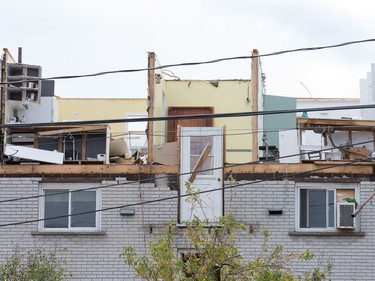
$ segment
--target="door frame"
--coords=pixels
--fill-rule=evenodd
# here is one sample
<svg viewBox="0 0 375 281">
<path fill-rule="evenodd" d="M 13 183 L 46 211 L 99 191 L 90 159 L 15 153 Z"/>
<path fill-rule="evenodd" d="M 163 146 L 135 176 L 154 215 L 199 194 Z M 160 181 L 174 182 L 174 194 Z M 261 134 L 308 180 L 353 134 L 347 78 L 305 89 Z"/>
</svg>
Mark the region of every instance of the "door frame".
<svg viewBox="0 0 375 281">
<path fill-rule="evenodd" d="M 185 207 L 186 208 L 191 207 L 190 210 L 194 207 L 185 200 L 187 192 L 185 185 L 186 181 L 190 178 L 192 168 L 190 164 L 190 143 L 191 137 L 198 136 L 213 136 L 212 150 L 210 155 L 213 159 L 212 168 L 214 168 L 212 176 L 206 175 L 197 175 L 194 183 L 199 189 L 199 185 L 204 186 L 213 186 L 213 189 L 219 188 L 222 190 L 215 191 L 210 194 L 215 201 L 213 201 L 216 209 L 212 208 L 213 216 L 208 218 L 210 222 L 217 222 L 219 216 L 224 215 L 224 178 L 223 174 L 224 156 L 224 145 L 223 128 L 207 127 L 181 127 L 180 148 L 180 172 L 179 189 L 178 212 L 178 223 L 185 223 L 188 221 Z"/>
</svg>

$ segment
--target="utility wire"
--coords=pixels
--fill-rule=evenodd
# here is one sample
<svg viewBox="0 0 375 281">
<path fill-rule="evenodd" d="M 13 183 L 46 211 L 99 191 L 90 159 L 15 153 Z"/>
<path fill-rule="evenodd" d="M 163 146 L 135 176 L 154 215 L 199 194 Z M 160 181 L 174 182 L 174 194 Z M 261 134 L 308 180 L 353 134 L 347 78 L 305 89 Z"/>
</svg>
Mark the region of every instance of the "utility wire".
<svg viewBox="0 0 375 281">
<path fill-rule="evenodd" d="M 311 108 L 293 109 L 270 110 L 266 111 L 248 112 L 236 112 L 224 113 L 208 114 L 186 115 L 155 117 L 129 118 L 96 120 L 78 121 L 49 122 L 37 123 L 25 123 L 3 124 L 0 125 L 0 128 L 22 128 L 36 126 L 42 127 L 47 126 L 59 126 L 90 125 L 104 124 L 117 123 L 125 123 L 155 121 L 178 120 L 205 119 L 203 118 L 219 118 L 242 117 L 257 116 L 270 115 L 283 114 L 305 112 L 328 111 L 348 110 L 355 109 L 370 109 L 375 108 L 375 104 L 370 104 L 366 105 L 354 105 L 344 106 Z"/>
<path fill-rule="evenodd" d="M 301 128 L 293 127 L 288 128 L 284 127 L 285 128 L 272 128 L 268 129 L 254 130 L 247 128 L 233 129 L 227 128 L 226 133 L 216 134 L 212 134 L 209 136 L 239 136 L 256 134 L 263 133 L 271 133 L 287 131 L 294 130 L 298 130 Z M 112 132 L 112 136 L 101 136 L 90 138 L 89 137 L 88 141 L 102 140 L 107 139 L 113 139 L 113 141 L 116 141 L 124 139 L 129 139 L 129 135 L 134 136 L 141 136 L 163 137 L 167 137 L 169 134 L 158 133 L 148 134 L 146 132 L 138 131 L 136 132 Z M 332 129 L 352 129 L 354 132 L 356 129 L 367 128 L 371 126 L 357 125 L 346 125 L 344 126 L 328 126 Z M 52 140 L 50 141 L 44 141 L 42 145 L 53 144 L 57 144 L 59 141 Z M 40 136 L 40 138 L 47 139 L 55 139 L 59 137 L 56 135 L 54 136 Z M 310 130 L 322 128 L 318 126 L 309 126 L 308 129 Z M 93 135 L 97 135 L 101 133 L 90 132 L 86 132 L 88 136 Z M 173 134 L 177 133 L 177 131 L 172 130 L 168 132 Z M 78 132 L 71 134 L 74 136 L 80 133 Z M 189 137 L 187 136 L 180 136 L 180 138 Z M 23 136 L 17 138 L 22 140 Z M 231 131 L 234 133 L 227 133 Z M 234 131 L 241 131 L 237 133 Z M 67 134 L 66 132 L 61 134 Z"/>
<path fill-rule="evenodd" d="M 166 201 L 174 199 L 179 199 L 187 197 L 192 195 L 209 193 L 223 190 L 232 189 L 246 185 L 251 185 L 269 181 L 272 181 L 285 178 L 306 174 L 323 170 L 330 169 L 336 167 L 350 165 L 357 162 L 362 162 L 362 160 L 354 160 L 347 163 L 343 163 L 315 169 L 303 172 L 295 173 L 285 176 L 279 175 L 281 176 L 274 177 L 267 179 L 261 180 L 257 180 L 250 182 L 226 186 L 218 188 L 195 192 L 192 194 L 177 195 L 173 196 L 156 199 L 140 202 L 104 208 L 91 211 L 82 212 L 74 214 L 65 215 L 46 218 L 37 219 L 18 222 L 13 223 L 1 224 L 0 228 L 3 227 L 19 225 L 37 222 L 55 219 L 62 218 L 71 217 L 80 215 L 89 214 L 106 211 L 122 208 L 132 207 Z"/>
<path fill-rule="evenodd" d="M 113 207 L 104 208 L 96 210 L 67 215 L 25 221 L 13 223 L 4 224 L 0 225 L 2 227 L 18 225 L 42 221 L 55 219 L 75 216 L 105 211 L 122 208 L 131 207 L 147 204 L 150 204 L 169 200 L 182 198 L 187 197 L 192 195 L 190 194 L 186 194 L 184 195 L 179 195 L 167 197 L 156 199 L 124 205 L 117 206 Z M 288 178 L 310 173 L 342 166 L 351 165 L 359 162 L 363 162 L 363 160 L 354 160 L 349 162 L 332 165 L 307 171 L 290 174 L 286 176 L 281 175 L 281 176 L 271 178 L 263 180 L 257 180 L 252 182 L 240 183 L 234 185 L 226 186 L 222 188 L 211 189 L 203 191 L 194 192 L 194 194 L 202 194 L 222 190 L 231 189 L 242 186 L 247 185 L 255 184 L 271 180 L 275 181 L 274 180 L 286 177 Z M 121 183 L 106 186 L 102 186 L 85 188 L 74 190 L 69 190 L 65 192 L 60 192 L 47 195 L 41 195 L 19 198 L 17 198 L 0 201 L 0 203 L 11 202 L 29 199 L 33 199 L 37 198 L 69 193 L 88 190 L 98 189 L 113 186 L 140 183 L 137 181 L 132 182 Z M 308 154 L 306 153 L 290 155 L 278 158 L 279 159 L 291 157 L 301 155 Z M 203 170 L 199 172 L 211 171 L 212 170 L 223 169 L 223 167 L 216 168 Z M 325 149 L 314 151 L 315 152 L 330 150 L 333 148 L 328 148 L 330 149 Z M 362 144 L 371 142 L 373 141 L 368 141 L 364 142 L 358 143 L 355 145 Z M 179 176 L 189 174 L 192 172 L 187 173 L 181 173 L 177 175 Z M 246 164 L 253 164 L 261 162 L 256 160 L 255 162 L 247 163 Z M 233 167 L 245 164 L 239 164 L 237 165 L 233 165 L 225 168 Z M 156 178 L 154 179 L 168 178 L 168 175 L 163 177 Z M 148 179 L 144 181 L 148 181 Z"/>
<path fill-rule="evenodd" d="M 252 55 L 248 56 L 240 56 L 221 58 L 212 60 L 193 62 L 189 62 L 173 64 L 169 64 L 155 67 L 151 68 L 141 68 L 131 69 L 115 70 L 79 75 L 55 76 L 45 78 L 35 79 L 31 79 L 23 80 L 1 83 L 0 84 L 5 84 L 27 82 L 49 80 L 54 80 L 71 79 L 92 77 L 120 73 L 130 73 L 141 72 L 151 70 L 156 70 L 175 67 L 191 66 L 217 63 L 227 61 L 248 59 L 264 57 L 275 56 L 289 53 L 321 50 L 323 49 L 336 48 L 356 44 L 374 42 L 375 38 L 352 41 L 331 45 L 320 46 L 312 47 L 308 47 L 285 50 L 273 52 L 265 54 Z"/>
<path fill-rule="evenodd" d="M 22 197 L 0 200 L 0 204 L 5 203 L 20 201 L 24 200 L 33 199 L 51 196 L 77 192 L 81 191 L 85 191 L 98 189 L 102 189 L 121 185 L 140 184 L 144 182 L 148 182 L 151 180 L 167 179 L 172 176 L 161 176 L 159 177 L 150 178 L 136 181 L 128 181 L 125 183 L 118 183 L 106 185 L 69 190 L 61 192 L 57 192 L 52 194 L 34 195 L 35 196 Z M 207 169 L 203 169 L 198 172 L 202 173 L 216 170 L 232 168 L 247 165 L 263 163 L 265 161 L 257 160 L 259 161 L 245 162 L 247 163 L 232 164 L 225 166 Z M 288 155 L 280 157 L 275 157 L 272 159 L 277 160 L 284 159 L 292 157 L 301 156 L 307 155 L 311 153 L 318 153 L 332 150 L 333 149 L 339 149 L 337 148 L 325 148 L 323 149 L 310 151 L 296 154 Z M 173 177 L 177 177 L 192 174 L 192 172 L 181 173 L 173 174 Z M 352 144 L 352 146 L 357 145 L 361 145 L 374 142 L 372 141 L 365 141 L 361 142 Z M 372 159 L 371 157 L 367 159 Z"/>
</svg>

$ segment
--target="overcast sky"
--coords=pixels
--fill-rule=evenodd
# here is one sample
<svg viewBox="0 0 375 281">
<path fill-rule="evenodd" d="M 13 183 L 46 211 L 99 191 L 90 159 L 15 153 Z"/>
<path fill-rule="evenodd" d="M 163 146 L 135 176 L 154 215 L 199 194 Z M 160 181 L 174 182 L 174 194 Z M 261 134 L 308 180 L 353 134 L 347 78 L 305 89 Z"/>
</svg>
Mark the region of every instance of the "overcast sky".
<svg viewBox="0 0 375 281">
<path fill-rule="evenodd" d="M 83 74 L 122 69 L 143 68 L 147 66 L 147 51 L 155 52 L 161 65 L 195 61 L 201 61 L 236 56 L 251 55 L 252 49 L 258 49 L 261 54 L 296 48 L 328 45 L 357 40 L 375 38 L 375 18 L 373 14 L 375 4 L 374 0 L 302 0 L 265 0 L 261 1 L 243 0 L 192 0 L 188 1 L 156 0 L 138 0 L 134 1 L 118 0 L 28 0 L 6 1 L 1 2 L 1 48 L 8 48 L 16 58 L 18 47 L 23 47 L 23 63 L 42 65 L 44 77 Z M 297 97 L 311 97 L 301 83 L 306 86 L 313 97 L 359 97 L 359 79 L 365 77 L 375 59 L 375 42 L 326 50 L 298 53 L 262 58 L 262 70 L 266 76 L 267 94 Z M 62 97 L 120 97 L 147 97 L 147 72 L 132 74 L 118 74 L 99 77 L 56 81 L 55 94 Z M 250 60 L 239 60 L 211 65 L 169 68 L 180 79 L 250 79 Z"/>
</svg>

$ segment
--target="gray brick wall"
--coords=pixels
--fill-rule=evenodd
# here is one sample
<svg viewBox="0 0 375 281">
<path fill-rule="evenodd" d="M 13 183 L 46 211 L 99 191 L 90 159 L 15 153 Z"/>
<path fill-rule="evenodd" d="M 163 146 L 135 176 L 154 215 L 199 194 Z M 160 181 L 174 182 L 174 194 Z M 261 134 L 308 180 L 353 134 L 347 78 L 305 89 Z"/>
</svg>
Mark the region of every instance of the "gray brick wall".
<svg viewBox="0 0 375 281">
<path fill-rule="evenodd" d="M 318 257 L 309 263 L 296 263 L 294 270 L 301 272 L 309 266 L 318 264 L 330 258 L 334 264 L 332 280 L 374 280 L 375 270 L 375 227 L 374 206 L 370 203 L 364 208 L 359 217 L 361 221 L 361 231 L 365 233 L 365 237 L 321 236 L 292 236 L 288 233 L 294 230 L 295 214 L 295 182 L 271 181 L 257 184 L 242 182 L 243 186 L 225 191 L 225 211 L 234 213 L 237 220 L 245 224 L 247 231 L 238 235 L 236 242 L 242 254 L 249 259 L 259 253 L 263 240 L 261 230 L 266 229 L 270 231 L 269 246 L 284 244 L 286 252 L 312 249 Z M 66 256 L 68 269 L 73 275 L 73 280 L 133 280 L 133 273 L 118 256 L 124 245 L 133 245 L 139 253 L 145 253 L 149 240 L 155 239 L 163 230 L 168 221 L 177 221 L 177 199 L 151 204 L 135 206 L 135 216 L 120 216 L 118 209 L 103 212 L 101 218 L 103 235 L 33 235 L 38 229 L 37 223 L 25 224 L 0 228 L 0 262 L 4 261 L 5 256 L 12 254 L 12 249 L 17 243 L 22 248 L 29 249 L 37 247 L 51 248 L 60 247 L 67 249 Z M 168 186 L 156 186 L 150 183 L 136 184 L 122 180 L 120 185 L 102 189 L 102 208 L 112 207 L 178 195 L 176 191 L 171 191 Z M 0 214 L 1 224 L 38 219 L 38 199 L 26 200 L 0 204 Z M 36 195 L 39 191 L 39 178 L 1 178 L 0 183 L 0 200 Z M 363 182 L 360 187 L 362 202 L 375 190 L 375 183 Z M 176 248 L 183 249 L 187 245 L 183 235 L 184 229 L 179 229 L 176 235 Z M 284 214 L 272 216 L 268 214 L 268 209 L 282 209 Z M 112 184 L 118 182 L 106 182 L 103 184 Z"/>
</svg>

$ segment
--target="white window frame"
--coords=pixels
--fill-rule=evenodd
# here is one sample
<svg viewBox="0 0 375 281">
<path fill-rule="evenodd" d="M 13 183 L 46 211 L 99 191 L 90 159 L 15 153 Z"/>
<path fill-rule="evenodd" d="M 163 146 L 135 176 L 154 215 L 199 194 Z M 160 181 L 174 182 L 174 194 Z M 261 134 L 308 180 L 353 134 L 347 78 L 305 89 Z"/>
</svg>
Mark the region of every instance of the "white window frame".
<svg viewBox="0 0 375 281">
<path fill-rule="evenodd" d="M 38 230 L 41 232 L 95 232 L 100 231 L 101 227 L 101 212 L 95 212 L 95 227 L 71 227 L 71 216 L 69 216 L 69 220 L 68 227 L 64 228 L 48 228 L 44 227 L 45 209 L 45 196 L 42 196 L 45 194 L 44 190 L 52 190 L 56 189 L 61 190 L 71 191 L 88 188 L 91 186 L 93 187 L 102 185 L 99 183 L 41 183 L 39 187 L 39 195 L 41 196 L 39 199 L 39 219 L 42 220 L 38 222 Z M 96 191 L 96 210 L 101 209 L 101 197 L 102 199 L 101 189 L 91 189 L 87 191 Z M 71 193 L 69 193 L 69 213 L 70 215 L 71 199 Z"/>
<path fill-rule="evenodd" d="M 295 213 L 296 211 L 295 219 L 295 230 L 299 232 L 335 232 L 338 230 L 337 225 L 337 195 L 336 191 L 339 189 L 349 189 L 354 190 L 355 195 L 355 199 L 358 203 L 360 199 L 359 189 L 360 191 L 359 186 L 355 184 L 337 183 L 331 183 L 333 184 L 327 183 L 296 183 L 295 196 Z M 323 190 L 334 190 L 334 227 L 318 228 L 301 228 L 300 225 L 300 189 Z M 326 215 L 328 218 L 328 213 Z"/>
</svg>

